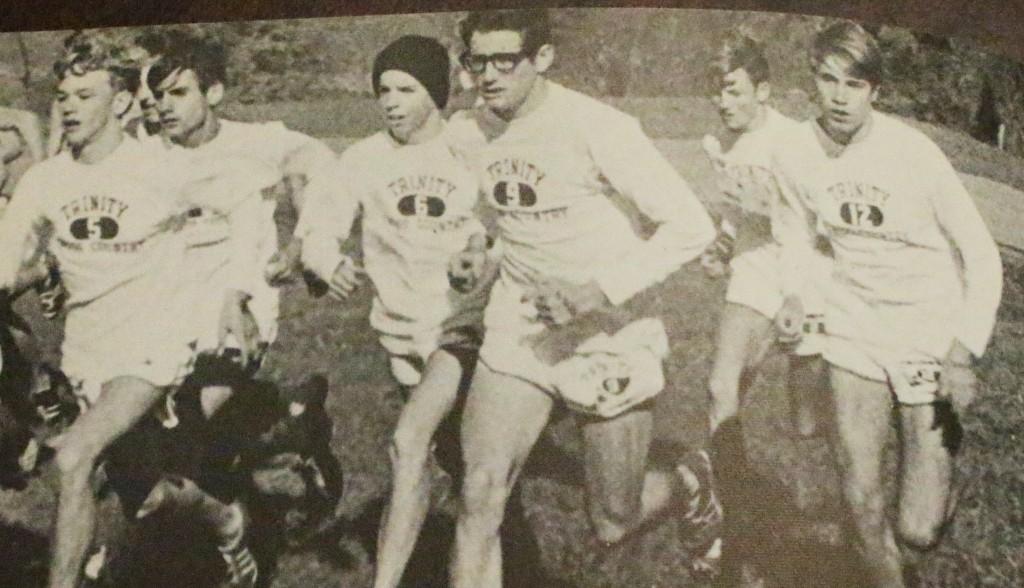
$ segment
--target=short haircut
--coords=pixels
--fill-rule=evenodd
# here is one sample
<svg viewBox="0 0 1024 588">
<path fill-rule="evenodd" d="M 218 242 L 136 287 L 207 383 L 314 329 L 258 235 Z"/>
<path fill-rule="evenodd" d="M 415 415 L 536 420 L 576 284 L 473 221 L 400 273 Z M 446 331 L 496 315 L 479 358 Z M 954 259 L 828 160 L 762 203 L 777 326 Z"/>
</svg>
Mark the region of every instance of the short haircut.
<svg viewBox="0 0 1024 588">
<path fill-rule="evenodd" d="M 167 41 L 167 33 L 162 31 L 152 30 L 148 30 L 134 37 L 134 45 L 145 52 L 151 58 L 156 58 L 164 54 Z"/>
<path fill-rule="evenodd" d="M 138 86 L 138 71 L 130 65 L 125 49 L 103 34 L 94 32 L 78 31 L 64 39 L 63 53 L 54 64 L 53 70 L 58 80 L 63 80 L 70 75 L 80 76 L 93 71 L 105 71 L 109 73 L 111 86 L 117 91 L 125 90 L 132 91 Z"/>
<path fill-rule="evenodd" d="M 718 78 L 737 70 L 742 69 L 746 72 L 755 86 L 770 79 L 770 68 L 761 44 L 745 34 L 738 33 L 725 40 L 712 62 L 709 73 L 714 78 Z"/>
<path fill-rule="evenodd" d="M 226 50 L 220 41 L 211 37 L 193 34 L 183 31 L 168 31 L 165 36 L 159 55 L 148 73 L 147 82 L 151 87 L 160 83 L 176 72 L 192 71 L 198 80 L 199 88 L 204 92 L 210 87 L 218 83 L 225 83 L 227 76 L 227 61 Z"/>
<path fill-rule="evenodd" d="M 533 56 L 543 45 L 551 43 L 551 30 L 550 19 L 546 9 L 507 9 L 505 10 L 481 11 L 472 12 L 459 23 L 459 33 L 464 45 L 468 48 L 473 34 L 501 31 L 514 31 L 520 33 L 522 40 L 522 51 L 527 54 Z"/>
<path fill-rule="evenodd" d="M 884 65 L 883 56 L 876 38 L 860 25 L 849 21 L 841 21 L 830 26 L 817 34 L 812 45 L 810 55 L 812 68 L 817 69 L 828 57 L 836 57 L 848 62 L 848 75 L 868 81 L 873 87 L 879 85 L 884 79 Z"/>
</svg>

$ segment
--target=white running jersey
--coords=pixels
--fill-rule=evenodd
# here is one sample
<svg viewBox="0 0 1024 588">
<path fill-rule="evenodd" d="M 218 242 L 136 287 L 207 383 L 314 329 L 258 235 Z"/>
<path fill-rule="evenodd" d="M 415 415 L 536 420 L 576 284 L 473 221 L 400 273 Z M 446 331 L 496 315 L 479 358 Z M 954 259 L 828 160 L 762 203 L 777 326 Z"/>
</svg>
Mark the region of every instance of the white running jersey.
<svg viewBox="0 0 1024 588">
<path fill-rule="evenodd" d="M 191 354 L 180 323 L 183 314 L 172 286 L 181 278 L 184 244 L 175 216 L 180 210 L 177 198 L 184 175 L 165 154 L 148 149 L 126 137 L 114 151 L 97 164 L 77 163 L 66 151 L 31 168 L 22 179 L 8 211 L 0 221 L 0 288 L 12 285 L 24 256 L 39 232 L 50 232 L 47 249 L 55 255 L 68 296 L 60 365 L 77 387 L 75 392 L 91 402 L 97 400 L 102 384 L 115 376 L 131 375 L 143 378 L 158 386 L 170 384 L 182 375 Z"/>
<path fill-rule="evenodd" d="M 295 235 L 302 240 L 302 257 L 304 264 L 328 282 L 343 258 L 340 245 L 348 238 L 354 220 L 359 216 L 362 236 L 363 263 L 376 291 L 369 322 L 379 332 L 393 336 L 417 336 L 427 331 L 479 323 L 484 300 L 474 301 L 451 290 L 446 273 L 450 257 L 464 249 L 470 236 L 485 231 L 473 212 L 479 196 L 475 176 L 453 155 L 446 132 L 422 144 L 401 145 L 386 132 L 379 132 L 354 144 L 339 157 L 338 163 L 312 179 L 306 190 L 306 204 Z"/>
<path fill-rule="evenodd" d="M 776 165 L 786 192 L 807 204 L 835 252 L 834 291 L 829 293 L 826 322 L 830 331 L 865 342 L 905 349 L 910 344 L 942 359 L 955 338 L 978 357 L 983 353 L 993 329 L 1002 286 L 1002 271 L 998 250 L 971 198 L 942 151 L 922 133 L 889 116 L 874 111 L 866 129 L 845 148 L 834 145 L 813 119 L 799 126 L 782 141 L 787 148 L 776 152 Z"/>
<path fill-rule="evenodd" d="M 275 171 L 280 181 L 284 161 L 298 149 L 315 140 L 308 136 L 288 129 L 282 123 L 246 123 L 220 119 L 220 127 L 216 136 L 208 142 L 194 148 L 185 148 L 175 145 L 171 149 L 180 151 L 192 160 L 192 165 L 205 167 L 207 170 L 224 162 L 230 167 L 241 162 L 264 166 Z M 248 201 L 265 200 L 259 190 L 231 190 L 203 195 L 203 201 L 194 203 L 202 209 L 194 211 L 187 228 L 190 245 L 206 245 L 224 241 L 228 235 L 228 212 Z M 275 203 L 271 200 L 264 206 L 272 211 Z"/>
<path fill-rule="evenodd" d="M 86 164 L 75 161 L 67 151 L 32 167 L 22 179 L 10 206 L 0 221 L 0 238 L 3 254 L 0 264 L 0 287 L 10 286 L 23 259 L 18 255 L 36 230 L 47 224 L 53 229 L 48 247 L 58 260 L 63 282 L 68 291 L 68 309 L 87 304 L 100 297 L 117 295 L 118 290 L 133 282 L 147 278 L 180 248 L 178 239 L 168 230 L 170 217 L 179 211 L 177 198 L 181 175 L 170 162 L 126 137 L 112 153 L 98 163 Z"/>
<path fill-rule="evenodd" d="M 724 145 L 718 154 L 708 153 L 716 172 L 719 189 L 728 209 L 723 216 L 736 227 L 736 243 L 733 251 L 738 254 L 778 240 L 777 231 L 793 230 L 793 223 L 784 221 L 781 216 L 793 214 L 806 214 L 801 210 L 793 211 L 788 209 L 785 202 L 780 201 L 776 178 L 771 169 L 772 151 L 786 148 L 779 143 L 778 136 L 797 125 L 796 121 L 786 117 L 773 108 L 767 106 L 764 123 L 756 129 L 739 134 L 730 145 Z"/>
<path fill-rule="evenodd" d="M 472 162 L 488 204 L 497 212 L 497 224 L 503 247 L 501 279 L 527 286 L 545 278 L 558 278 L 581 284 L 594 279 L 614 305 L 667 277 L 684 263 L 697 257 L 714 238 L 714 229 L 706 210 L 685 182 L 658 151 L 633 118 L 605 104 L 550 81 L 545 81 L 547 94 L 535 110 L 506 124 L 484 107 L 454 114 L 450 127 L 466 160 Z M 626 214 L 612 201 L 615 194 L 633 202 L 658 228 L 646 241 L 636 234 Z"/>
<path fill-rule="evenodd" d="M 278 236 L 274 215 L 277 202 L 270 189 L 283 179 L 284 165 L 288 158 L 299 149 L 316 141 L 310 137 L 288 129 L 281 123 L 244 123 L 221 119 L 218 133 L 212 140 L 194 148 L 172 146 L 168 150 L 185 159 L 192 184 L 184 196 L 191 207 L 184 232 L 189 246 L 187 254 L 196 273 L 195 299 L 209 308 L 196 314 L 196 328 L 206 333 L 199 333 L 200 346 L 205 347 L 214 344 L 223 292 L 230 288 L 252 295 L 249 306 L 257 320 L 264 340 L 271 341 L 275 338 L 279 303 L 279 292 L 263 280 L 263 269 L 278 247 Z"/>
</svg>

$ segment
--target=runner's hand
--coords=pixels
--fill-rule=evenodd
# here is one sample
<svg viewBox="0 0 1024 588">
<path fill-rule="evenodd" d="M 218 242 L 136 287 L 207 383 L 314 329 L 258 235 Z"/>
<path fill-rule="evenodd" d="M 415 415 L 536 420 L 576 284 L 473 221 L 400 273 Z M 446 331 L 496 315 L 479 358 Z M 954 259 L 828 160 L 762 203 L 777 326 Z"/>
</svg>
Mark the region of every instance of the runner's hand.
<svg viewBox="0 0 1024 588">
<path fill-rule="evenodd" d="M 336 300 L 346 300 L 362 284 L 362 280 L 366 273 L 364 269 L 356 264 L 354 260 L 347 256 L 343 256 L 342 260 L 336 268 L 329 281 L 329 295 Z"/>
<path fill-rule="evenodd" d="M 282 249 L 273 254 L 264 270 L 264 277 L 268 284 L 274 287 L 293 282 L 299 274 L 299 270 L 301 266 L 301 240 L 295 237 Z"/>
<path fill-rule="evenodd" d="M 540 320 L 549 325 L 564 325 L 575 317 L 610 304 L 607 298 L 596 282 L 592 281 L 582 284 L 575 284 L 556 278 L 549 278 L 524 295 L 523 302 L 533 305 L 536 309 Z"/>
<path fill-rule="evenodd" d="M 794 343 L 799 341 L 802 336 L 802 328 L 805 315 L 802 302 L 798 296 L 790 295 L 785 298 L 781 307 L 777 313 L 774 320 L 775 326 L 780 343 Z"/>
<path fill-rule="evenodd" d="M 949 400 L 957 411 L 961 413 L 971 405 L 977 394 L 978 383 L 971 364 L 971 353 L 959 341 L 955 341 L 950 351 L 944 360 L 937 394 L 938 398 Z"/>
<path fill-rule="evenodd" d="M 247 366 L 260 354 L 260 333 L 255 319 L 248 307 L 248 300 L 252 297 L 245 293 L 237 290 L 229 289 L 225 293 L 220 320 L 218 342 L 218 354 L 222 353 L 229 347 L 238 346 L 242 366 Z M 233 337 L 233 342 L 229 341 L 229 337 Z"/>
<path fill-rule="evenodd" d="M 485 235 L 477 234 L 470 238 L 465 249 L 455 254 L 449 262 L 448 271 L 449 285 L 458 292 L 463 293 L 471 292 L 477 285 L 483 275 L 487 260 L 487 240 Z"/>
</svg>

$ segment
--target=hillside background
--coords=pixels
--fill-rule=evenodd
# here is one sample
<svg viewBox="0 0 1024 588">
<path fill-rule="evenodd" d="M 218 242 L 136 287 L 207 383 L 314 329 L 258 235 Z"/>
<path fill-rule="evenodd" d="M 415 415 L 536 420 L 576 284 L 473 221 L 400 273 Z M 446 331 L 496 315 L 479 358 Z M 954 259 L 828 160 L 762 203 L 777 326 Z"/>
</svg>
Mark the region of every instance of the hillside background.
<svg viewBox="0 0 1024 588">
<path fill-rule="evenodd" d="M 809 92 L 811 85 L 806 59 L 807 42 L 827 18 L 733 11 L 664 9 L 566 9 L 553 11 L 559 56 L 552 77 L 586 92 L 605 97 L 692 97 L 704 95 L 704 66 L 720 40 L 730 30 L 742 26 L 766 43 L 777 89 Z M 366 96 L 370 63 L 376 51 L 401 34 L 418 33 L 440 37 L 457 53 L 459 46 L 454 30 L 461 13 L 440 13 L 190 25 L 221 36 L 232 48 L 231 72 L 234 104 L 258 104 L 335 99 L 341 94 L 351 97 Z M 970 43 L 883 26 L 874 28 L 883 42 L 891 82 L 882 87 L 881 106 L 884 110 L 962 131 L 984 142 L 994 143 L 999 121 L 1006 125 L 1005 148 L 1014 155 L 1024 155 L 1024 67 L 1012 59 L 986 53 Z M 52 82 L 50 68 L 65 32 L 0 34 L 0 104 L 26 106 L 44 112 Z M 118 34 L 133 36 L 139 29 L 118 29 Z M 358 135 L 363 124 L 351 121 Z"/>
</svg>

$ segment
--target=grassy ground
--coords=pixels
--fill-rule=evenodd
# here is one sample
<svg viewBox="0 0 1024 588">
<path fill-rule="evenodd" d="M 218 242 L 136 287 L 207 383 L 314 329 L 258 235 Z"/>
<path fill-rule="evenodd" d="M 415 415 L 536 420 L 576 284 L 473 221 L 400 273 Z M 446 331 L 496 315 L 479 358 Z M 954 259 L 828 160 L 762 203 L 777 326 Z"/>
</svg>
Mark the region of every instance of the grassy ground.
<svg viewBox="0 0 1024 588">
<path fill-rule="evenodd" d="M 284 291 L 281 334 L 261 375 L 284 385 L 295 384 L 311 372 L 326 372 L 333 388 L 328 407 L 336 422 L 335 449 L 348 473 L 348 488 L 342 503 L 340 523 L 304 547 L 280 553 L 272 586 L 368 586 L 372 572 L 371 556 L 381 504 L 388 490 L 387 440 L 401 408 L 382 353 L 367 323 L 369 292 L 344 305 L 308 298 L 303 289 L 289 288 Z M 1007 253 L 1007 285 L 994 341 L 980 369 L 984 392 L 964 419 L 967 447 L 957 466 L 961 478 L 970 482 L 958 516 L 940 547 L 922 558 L 924 578 L 929 586 L 1024 586 L 1024 454 L 1019 449 L 1024 413 L 1021 337 L 1024 333 L 1024 292 L 1020 260 Z M 761 562 L 773 586 L 857 586 L 862 584 L 836 529 L 841 522 L 836 475 L 824 440 L 795 440 L 790 434 L 782 357 L 772 357 L 744 407 L 746 446 L 758 477 L 747 480 L 743 493 L 744 538 L 748 556 Z M 538 564 L 549 579 L 529 586 L 626 587 L 677 587 L 693 585 L 681 560 L 673 521 L 666 522 L 617 547 L 603 548 L 592 537 L 584 519 L 578 436 L 570 418 L 558 414 L 529 462 L 523 486 L 523 503 L 540 555 Z M 687 267 L 661 286 L 652 303 L 663 308 L 673 345 L 667 368 L 670 387 L 657 402 L 657 455 L 665 455 L 700 438 L 705 406 L 704 389 L 710 367 L 715 320 L 725 284 L 708 280 L 695 268 Z M 22 493 L 0 492 L 0 550 L 0 586 L 37 586 L 41 580 L 53 498 L 41 480 Z M 330 139 L 336 149 L 350 142 L 340 138 L 373 129 L 376 118 L 364 99 L 313 109 L 293 104 L 234 112 L 235 116 L 281 118 L 291 125 Z M 443 570 L 451 534 L 453 501 L 441 499 L 411 566 L 410 586 L 445 586 Z M 626 108 L 643 114 L 648 128 L 679 128 L 672 136 L 696 138 L 709 127 L 714 113 L 694 101 L 691 109 L 664 109 L 666 102 L 632 101 Z M 209 586 L 209 577 L 196 576 L 204 567 L 186 556 L 151 559 L 165 586 Z M 949 138 L 962 146 L 951 154 L 961 169 L 1000 169 L 1003 156 L 962 138 Z M 677 141 L 658 143 L 680 150 L 671 157 L 699 190 L 710 189 L 710 179 L 689 146 Z M 172 537 L 179 546 L 195 541 L 186 531 Z M 51 325 L 42 328 L 51 346 L 57 330 Z M 20 305 L 37 322 L 31 298 Z M 106 519 L 114 518 L 113 506 L 107 505 Z"/>
</svg>

